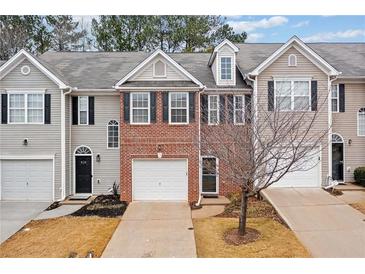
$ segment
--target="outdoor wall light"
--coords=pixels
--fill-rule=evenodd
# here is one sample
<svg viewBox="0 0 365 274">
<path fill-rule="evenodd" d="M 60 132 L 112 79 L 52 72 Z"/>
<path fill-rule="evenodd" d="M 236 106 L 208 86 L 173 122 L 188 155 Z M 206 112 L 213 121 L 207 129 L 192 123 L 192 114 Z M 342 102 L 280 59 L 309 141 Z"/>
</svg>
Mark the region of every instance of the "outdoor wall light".
<svg viewBox="0 0 365 274">
<path fill-rule="evenodd" d="M 23 145 L 27 146 L 28 144 L 28 139 L 26 137 L 23 141 Z"/>
<path fill-rule="evenodd" d="M 100 154 L 97 154 L 96 157 L 96 161 L 99 162 L 101 161 L 101 157 Z"/>
<path fill-rule="evenodd" d="M 349 139 L 348 142 L 349 145 L 353 144 L 352 143 L 352 139 Z"/>
<path fill-rule="evenodd" d="M 162 158 L 162 146 L 159 144 L 157 147 L 157 156 L 159 159 Z"/>
</svg>

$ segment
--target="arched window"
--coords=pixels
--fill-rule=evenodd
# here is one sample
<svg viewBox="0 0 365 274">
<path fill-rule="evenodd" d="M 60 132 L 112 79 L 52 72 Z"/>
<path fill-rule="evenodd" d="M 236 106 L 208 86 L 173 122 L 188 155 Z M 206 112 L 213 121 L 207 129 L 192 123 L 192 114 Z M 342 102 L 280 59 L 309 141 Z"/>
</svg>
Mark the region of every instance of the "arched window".
<svg viewBox="0 0 365 274">
<path fill-rule="evenodd" d="M 91 148 L 89 148 L 86 146 L 79 146 L 75 151 L 75 155 L 92 155 L 92 153 L 90 149 Z"/>
<path fill-rule="evenodd" d="M 110 120 L 107 126 L 107 147 L 110 148 L 119 148 L 119 123 L 115 120 Z"/>
<path fill-rule="evenodd" d="M 288 66 L 297 66 L 297 56 L 294 54 L 290 54 L 288 57 Z"/>
<path fill-rule="evenodd" d="M 339 135 L 335 133 L 333 134 L 332 135 L 332 143 L 343 143 L 343 138 Z"/>
<path fill-rule="evenodd" d="M 154 63 L 153 72 L 154 70 L 154 77 L 165 77 L 166 75 L 166 64 L 160 60 L 158 60 L 158 61 Z"/>
<path fill-rule="evenodd" d="M 357 114 L 357 120 L 358 136 L 365 136 L 365 107 L 361 108 L 360 108 Z"/>
</svg>

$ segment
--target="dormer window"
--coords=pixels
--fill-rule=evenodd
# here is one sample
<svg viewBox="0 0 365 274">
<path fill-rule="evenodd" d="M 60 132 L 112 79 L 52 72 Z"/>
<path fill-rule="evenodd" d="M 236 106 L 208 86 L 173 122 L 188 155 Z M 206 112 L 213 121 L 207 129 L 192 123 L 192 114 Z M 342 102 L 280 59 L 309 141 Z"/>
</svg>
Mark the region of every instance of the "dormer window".
<svg viewBox="0 0 365 274">
<path fill-rule="evenodd" d="M 231 80 L 232 78 L 232 57 L 221 57 L 220 59 L 220 63 L 221 71 L 220 76 L 221 80 Z"/>
<path fill-rule="evenodd" d="M 297 56 L 294 54 L 290 54 L 288 57 L 288 66 L 291 67 L 296 67 L 297 65 Z"/>
<path fill-rule="evenodd" d="M 160 60 L 158 60 L 158 61 L 154 63 L 153 68 L 153 76 L 156 77 L 166 77 L 166 64 Z"/>
</svg>

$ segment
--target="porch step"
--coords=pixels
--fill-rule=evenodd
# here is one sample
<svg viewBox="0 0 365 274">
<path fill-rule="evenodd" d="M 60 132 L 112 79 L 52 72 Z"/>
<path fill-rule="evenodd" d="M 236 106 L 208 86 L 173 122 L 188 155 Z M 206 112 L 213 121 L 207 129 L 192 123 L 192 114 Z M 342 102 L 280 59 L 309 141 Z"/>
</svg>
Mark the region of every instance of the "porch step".
<svg viewBox="0 0 365 274">
<path fill-rule="evenodd" d="M 216 205 L 226 205 L 230 204 L 230 200 L 224 196 L 220 196 L 216 197 L 203 197 L 201 201 L 201 205 L 203 206 Z"/>
<path fill-rule="evenodd" d="M 334 188 L 342 191 L 365 191 L 365 187 L 362 186 L 357 184 L 349 183 L 344 184 L 346 185 L 338 185 Z"/>
<path fill-rule="evenodd" d="M 65 199 L 65 200 L 60 202 L 61 205 L 84 205 L 88 204 L 93 201 L 96 197 L 97 196 L 93 196 L 89 195 L 88 197 L 84 197 L 70 196 Z"/>
</svg>

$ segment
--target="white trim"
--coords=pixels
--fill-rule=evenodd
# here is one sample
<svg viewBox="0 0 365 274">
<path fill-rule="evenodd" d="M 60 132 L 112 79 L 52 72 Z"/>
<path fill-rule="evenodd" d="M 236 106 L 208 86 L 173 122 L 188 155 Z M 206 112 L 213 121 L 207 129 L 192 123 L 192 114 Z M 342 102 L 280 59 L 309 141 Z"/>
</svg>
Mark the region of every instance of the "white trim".
<svg viewBox="0 0 365 274">
<path fill-rule="evenodd" d="M 94 170 L 93 157 L 93 153 L 90 147 L 85 145 L 80 145 L 76 147 L 73 153 L 73 194 L 92 194 L 94 189 Z M 91 193 L 76 193 L 76 157 L 78 156 L 90 156 L 91 158 Z M 81 147 L 85 147 L 89 149 L 91 153 L 92 154 L 76 154 L 76 151 Z"/>
<path fill-rule="evenodd" d="M 150 92 L 131 92 L 130 95 L 130 124 L 135 125 L 149 125 L 150 123 L 150 119 L 151 115 L 150 110 Z M 133 109 L 146 109 L 146 107 L 133 107 L 133 95 L 135 95 L 142 94 L 146 95 L 147 93 L 148 99 L 148 104 L 147 108 L 148 112 L 148 121 L 146 122 L 133 122 Z"/>
<path fill-rule="evenodd" d="M 330 176 L 332 177 L 333 171 L 333 167 L 332 163 L 333 155 L 332 156 L 333 150 L 333 144 L 342 144 L 343 148 L 342 156 L 343 172 L 343 180 L 341 181 L 345 181 L 345 170 L 346 172 L 345 163 L 345 140 L 341 134 L 337 133 L 332 133 L 331 136 L 331 172 Z M 337 135 L 341 138 L 342 142 L 338 142 L 334 143 L 332 141 L 332 135 Z"/>
<path fill-rule="evenodd" d="M 176 125 L 185 125 L 189 124 L 189 93 L 187 92 L 169 92 L 168 95 L 169 111 L 168 115 L 169 120 L 169 124 Z M 186 108 L 187 112 L 186 113 L 187 117 L 186 122 L 171 122 L 171 109 L 172 111 L 171 104 L 171 94 L 186 94 Z M 185 109 L 181 107 L 177 108 L 173 108 L 176 109 Z"/>
<path fill-rule="evenodd" d="M 290 54 L 288 57 L 288 66 L 291 67 L 296 67 L 297 65 L 297 58 L 296 54 Z M 291 61 L 290 63 L 292 56 L 294 59 L 294 64 L 291 64 Z"/>
<path fill-rule="evenodd" d="M 25 76 L 30 74 L 31 70 L 29 66 L 27 65 L 23 65 L 20 70 L 22 74 L 23 75 Z M 27 71 L 24 71 L 25 70 Z"/>
<path fill-rule="evenodd" d="M 210 66 L 212 65 L 215 58 L 217 54 L 217 53 L 220 49 L 222 47 L 225 45 L 227 45 L 232 48 L 233 52 L 235 53 L 239 52 L 239 48 L 233 44 L 230 40 L 226 39 L 224 39 L 220 44 L 215 47 L 213 52 L 209 59 L 208 64 Z"/>
<path fill-rule="evenodd" d="M 89 125 L 89 96 L 78 96 L 78 125 L 85 126 Z M 87 101 L 87 105 L 86 109 L 87 115 L 86 114 L 87 120 L 86 124 L 81 124 L 80 121 L 80 116 L 81 118 L 80 111 L 81 113 L 80 102 L 82 100 L 79 100 L 83 97 L 87 98 L 86 101 Z M 84 111 L 86 110 L 81 110 Z"/>
<path fill-rule="evenodd" d="M 203 87 L 203 84 L 193 76 L 180 65 L 164 52 L 162 50 L 158 49 L 135 68 L 119 81 L 116 83 L 115 87 L 117 87 L 117 88 L 124 83 L 134 75 L 140 70 L 149 62 L 158 55 L 160 55 L 163 57 L 173 65 L 181 72 L 190 79 L 196 84 L 200 87 Z"/>
<path fill-rule="evenodd" d="M 256 76 L 258 75 L 282 55 L 293 46 L 301 53 L 308 58 L 323 71 L 328 75 L 338 75 L 342 73 L 338 71 L 320 56 L 303 42 L 296 36 L 294 36 L 290 39 L 283 45 L 265 60 L 252 71 L 250 75 Z M 296 43 L 303 49 L 302 51 L 292 43 Z M 323 69 L 324 66 L 327 70 Z"/>
<path fill-rule="evenodd" d="M 58 85 L 60 89 L 64 89 L 68 86 L 67 85 L 59 79 L 52 73 L 47 69 L 38 61 L 30 54 L 26 51 L 26 50 L 22 49 L 4 64 L 0 67 L 0 81 L 4 76 L 5 78 L 6 74 L 11 71 L 11 67 L 9 66 L 20 57 L 24 56 L 36 67 L 42 72 L 51 80 L 56 84 Z M 5 71 L 8 67 L 10 70 L 7 72 Z M 15 65 L 13 68 L 16 67 Z"/>
<path fill-rule="evenodd" d="M 339 111 L 339 100 L 340 102 L 339 93 L 339 84 L 332 84 L 330 88 L 330 93 L 331 97 L 330 95 L 331 101 L 331 111 L 334 113 L 338 113 Z M 334 111 L 332 108 L 332 100 L 335 99 L 337 100 L 337 109 Z M 336 88 L 337 97 L 335 98 L 332 97 L 332 89 L 334 85 Z"/>
<path fill-rule="evenodd" d="M 209 96 L 208 94 L 208 125 L 218 125 L 220 122 L 220 96 L 215 94 L 214 95 L 210 94 Z M 217 112 L 217 122 L 215 123 L 213 123 L 209 120 L 211 120 L 211 113 L 210 115 L 211 109 L 210 102 L 212 97 L 217 97 L 217 108 L 214 110 L 212 110 Z"/>
<path fill-rule="evenodd" d="M 206 194 L 206 195 L 210 194 L 214 195 L 219 194 L 219 160 L 217 157 L 209 155 L 204 155 L 202 156 L 201 157 L 201 168 L 200 166 L 201 174 L 201 184 L 202 182 L 201 189 L 201 194 Z M 214 158 L 216 163 L 216 169 L 215 173 L 216 177 L 216 192 L 203 192 L 203 179 L 202 179 L 204 175 L 203 172 L 203 158 Z"/>
<path fill-rule="evenodd" d="M 167 67 L 166 63 L 159 59 L 157 60 L 155 62 L 154 61 L 152 65 L 153 71 L 153 78 L 166 78 L 167 76 Z M 155 72 L 155 66 L 157 62 L 161 62 L 164 66 L 164 74 L 162 75 L 156 75 Z"/>
<path fill-rule="evenodd" d="M 245 118 L 246 120 L 245 113 L 245 103 L 246 105 L 245 99 L 245 95 L 239 94 L 235 94 L 233 97 L 233 118 L 234 125 L 244 125 L 245 123 Z M 236 109 L 236 97 L 241 97 L 242 99 L 242 107 L 241 111 L 242 111 L 243 122 L 241 123 L 237 123 L 236 120 L 236 111 L 238 111 L 241 109 Z"/>
<path fill-rule="evenodd" d="M 365 120 L 365 107 L 365 105 L 364 107 L 360 107 L 360 108 L 357 112 L 357 136 L 360 137 L 364 137 L 365 135 L 364 133 L 364 135 L 360 134 L 360 129 L 359 125 L 360 125 L 359 121 L 360 115 L 363 115 Z M 364 108 L 364 111 L 362 112 L 360 112 L 362 108 L 363 110 Z M 365 121 L 364 121 L 364 125 L 365 123 Z M 364 131 L 365 133 L 365 130 Z"/>
<path fill-rule="evenodd" d="M 120 147 L 120 125 L 118 120 L 116 119 L 110 119 L 107 124 L 107 149 L 112 150 L 119 149 Z M 117 128 L 118 138 L 118 146 L 116 147 L 109 147 L 109 126 L 117 126 L 118 130 Z M 110 125 L 109 123 L 113 121 L 114 121 L 118 124 L 116 125 Z"/>
<path fill-rule="evenodd" d="M 236 84 L 236 55 L 234 52 L 233 55 L 229 55 L 225 54 L 221 55 L 218 54 L 216 69 L 216 76 L 217 74 L 216 82 L 217 86 L 233 86 L 233 88 Z M 232 58 L 231 63 L 231 73 L 232 78 L 230 79 L 222 79 L 221 76 L 221 58 L 228 57 Z"/>
<path fill-rule="evenodd" d="M 229 55 L 219 55 L 219 64 L 220 68 L 219 79 L 221 81 L 231 81 L 235 80 L 233 78 L 233 65 L 234 67 L 233 61 L 234 57 Z M 223 58 L 230 59 L 230 70 L 231 74 L 229 79 L 227 78 L 228 79 L 223 79 L 222 76 L 222 60 Z"/>
</svg>

